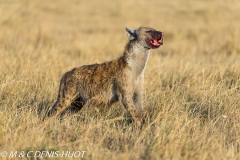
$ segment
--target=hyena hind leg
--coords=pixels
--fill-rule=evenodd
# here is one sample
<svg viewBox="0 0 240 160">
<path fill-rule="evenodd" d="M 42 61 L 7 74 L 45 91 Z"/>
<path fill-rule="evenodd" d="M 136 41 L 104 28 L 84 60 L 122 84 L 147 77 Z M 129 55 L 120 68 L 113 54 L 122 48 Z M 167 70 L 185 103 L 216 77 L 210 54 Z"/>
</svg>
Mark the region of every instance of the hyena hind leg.
<svg viewBox="0 0 240 160">
<path fill-rule="evenodd" d="M 47 117 L 50 117 L 56 115 L 62 111 L 66 108 L 71 104 L 71 100 L 70 100 L 66 98 L 58 98 L 57 100 L 49 111 L 48 110 Z"/>
<path fill-rule="evenodd" d="M 60 83 L 59 91 L 58 96 L 56 101 L 52 107 L 48 112 L 47 115 L 48 117 L 53 116 L 60 113 L 61 112 L 71 105 L 72 101 L 74 101 L 78 95 L 77 93 L 77 89 L 75 81 L 72 80 L 73 77 L 67 77 L 67 74 L 65 74 L 62 79 Z"/>
<path fill-rule="evenodd" d="M 60 117 L 61 115 L 61 119 L 64 115 L 69 114 L 74 114 L 78 112 L 84 107 L 85 103 L 86 103 L 82 97 L 78 97 L 77 99 L 73 100 L 73 101 L 70 106 L 66 108 L 62 113 L 61 111 Z"/>
</svg>

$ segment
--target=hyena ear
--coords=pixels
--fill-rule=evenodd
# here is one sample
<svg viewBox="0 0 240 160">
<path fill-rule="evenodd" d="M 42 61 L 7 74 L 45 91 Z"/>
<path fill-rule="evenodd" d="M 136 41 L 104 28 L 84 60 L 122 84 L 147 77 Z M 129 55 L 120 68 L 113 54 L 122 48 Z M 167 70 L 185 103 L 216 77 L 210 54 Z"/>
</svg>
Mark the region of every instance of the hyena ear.
<svg viewBox="0 0 240 160">
<path fill-rule="evenodd" d="M 134 29 L 129 28 L 125 28 L 126 30 L 127 36 L 129 40 L 133 40 L 138 38 L 137 37 L 136 30 Z"/>
</svg>

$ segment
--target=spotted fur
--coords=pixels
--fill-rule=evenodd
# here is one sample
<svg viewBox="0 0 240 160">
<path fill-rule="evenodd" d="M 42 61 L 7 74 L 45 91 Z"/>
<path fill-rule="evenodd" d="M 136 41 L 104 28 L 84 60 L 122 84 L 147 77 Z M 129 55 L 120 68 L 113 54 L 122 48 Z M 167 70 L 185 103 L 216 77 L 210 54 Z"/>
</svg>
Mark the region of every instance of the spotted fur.
<svg viewBox="0 0 240 160">
<path fill-rule="evenodd" d="M 62 112 L 63 110 L 67 109 L 76 112 L 82 109 L 86 105 L 97 107 L 100 103 L 106 106 L 110 106 L 114 102 L 120 101 L 126 110 L 127 110 L 138 125 L 142 125 L 142 116 L 143 100 L 142 93 L 144 81 L 144 70 L 150 53 L 150 49 L 158 48 L 159 46 L 163 44 L 163 33 L 148 27 L 141 27 L 137 29 L 132 29 L 126 28 L 127 35 L 129 39 L 124 51 L 123 56 L 115 60 L 99 64 L 85 65 L 74 69 L 64 74 L 61 80 L 57 100 L 48 112 L 47 116 L 52 116 Z"/>
</svg>

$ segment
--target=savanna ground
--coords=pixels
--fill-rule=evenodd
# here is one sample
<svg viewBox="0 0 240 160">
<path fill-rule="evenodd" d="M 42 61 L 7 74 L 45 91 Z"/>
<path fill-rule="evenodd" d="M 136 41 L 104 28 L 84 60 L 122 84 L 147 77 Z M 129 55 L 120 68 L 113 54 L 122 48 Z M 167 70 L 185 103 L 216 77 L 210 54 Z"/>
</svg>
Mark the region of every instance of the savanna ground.
<svg viewBox="0 0 240 160">
<path fill-rule="evenodd" d="M 145 0 L 90 1 L 76 0 L 71 1 L 25 0 L 18 1 L 10 0 L 0 0 L 0 152 L 21 151 L 78 151 L 87 150 L 84 159 L 184 159 L 240 159 L 240 37 L 240 2 L 236 0 L 203 1 L 171 0 L 173 1 Z M 99 63 L 117 58 L 121 55 L 127 40 L 124 27 L 136 28 L 140 26 L 149 26 L 165 32 L 165 38 L 164 45 L 158 49 L 151 52 L 145 75 L 145 96 L 144 101 L 146 117 L 145 123 L 141 129 L 123 118 L 125 110 L 118 102 L 108 110 L 104 109 L 97 111 L 93 108 L 85 108 L 77 114 L 66 118 L 61 122 L 56 118 L 46 123 L 41 122 L 41 118 L 56 99 L 59 81 L 63 73 L 73 68 L 84 64 Z"/>
</svg>

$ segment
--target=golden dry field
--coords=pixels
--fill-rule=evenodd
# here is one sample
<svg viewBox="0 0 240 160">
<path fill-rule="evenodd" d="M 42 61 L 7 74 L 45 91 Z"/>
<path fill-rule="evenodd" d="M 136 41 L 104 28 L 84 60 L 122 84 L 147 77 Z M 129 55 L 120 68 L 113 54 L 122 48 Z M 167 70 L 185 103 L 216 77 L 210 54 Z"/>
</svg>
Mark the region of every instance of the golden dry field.
<svg viewBox="0 0 240 160">
<path fill-rule="evenodd" d="M 171 159 L 194 159 L 209 160 L 240 159 L 240 0 L 201 0 L 197 1 L 181 0 L 162 1 L 158 0 L 117 0 L 113 1 L 101 0 L 74 0 L 70 1 L 64 0 L 53 1 L 45 0 L 0 0 L 0 159 L 29 159 L 75 159 L 66 153 L 76 153 L 75 157 L 85 159 L 104 160 L 115 160 L 122 159 L 127 160 L 140 159 L 144 160 Z M 127 39 L 124 27 L 137 28 L 141 26 L 148 26 L 165 32 L 165 44 L 158 49 L 152 50 L 145 73 L 144 111 L 146 115 L 145 124 L 140 128 L 124 118 L 125 110 L 118 102 L 109 109 L 101 109 L 97 112 L 94 107 L 85 108 L 75 115 L 66 118 L 60 122 L 58 117 L 44 123 L 40 120 L 48 108 L 52 106 L 56 98 L 60 79 L 63 74 L 73 68 L 86 64 L 99 63 L 115 59 L 121 56 Z M 83 158 L 78 155 L 84 152 Z M 53 153 L 46 156 L 45 152 Z"/>
</svg>

